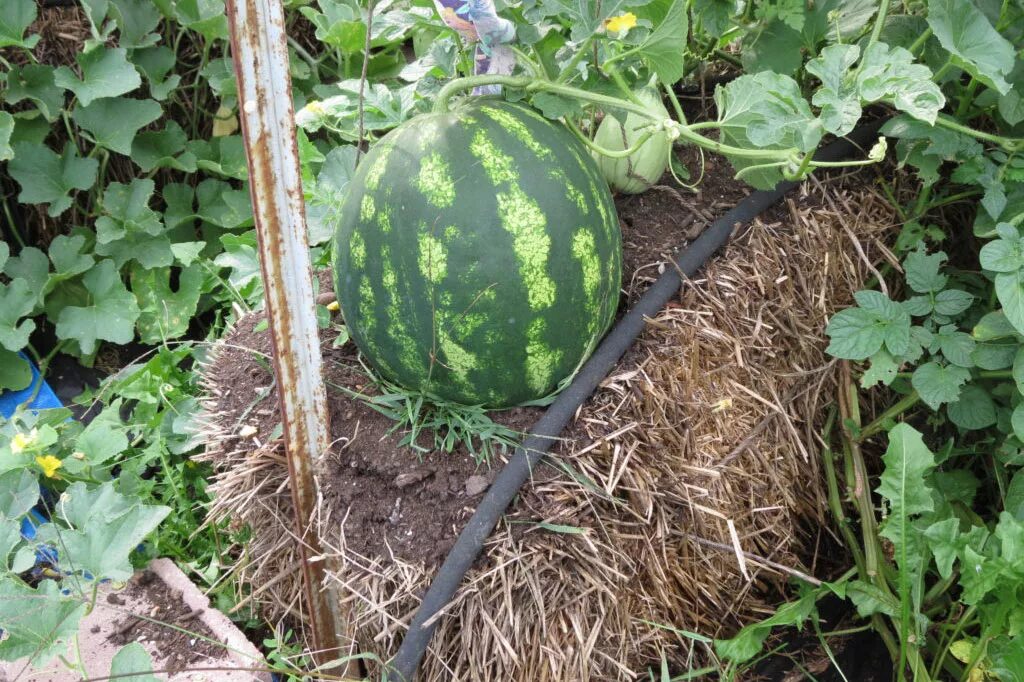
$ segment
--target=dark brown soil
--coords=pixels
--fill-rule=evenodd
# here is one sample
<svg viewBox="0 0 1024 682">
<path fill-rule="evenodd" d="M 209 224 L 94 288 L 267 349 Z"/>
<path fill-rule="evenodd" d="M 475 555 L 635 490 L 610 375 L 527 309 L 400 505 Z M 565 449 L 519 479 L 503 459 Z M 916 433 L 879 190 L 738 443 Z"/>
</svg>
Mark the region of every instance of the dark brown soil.
<svg viewBox="0 0 1024 682">
<path fill-rule="evenodd" d="M 443 559 L 503 462 L 478 467 L 473 457 L 462 447 L 452 453 L 420 452 L 401 444 L 407 433 L 395 431 L 395 422 L 366 403 L 365 397 L 377 392 L 359 361 L 352 343 L 334 348 L 335 331 L 323 330 L 322 337 L 333 446 L 323 491 L 338 523 L 344 523 L 347 548 L 369 557 L 390 557 L 431 566 Z M 642 195 L 616 197 L 624 242 L 624 282 L 632 299 L 641 292 L 683 243 L 695 237 L 712 220 L 746 194 L 741 184 L 733 181 L 726 161 L 708 156 L 699 195 L 677 185 L 668 174 L 659 186 Z M 270 364 L 270 338 L 261 319 L 250 315 L 235 326 L 214 371 L 217 384 L 225 390 L 216 407 L 221 414 L 236 415 L 233 423 L 220 425 L 226 432 L 253 439 L 257 445 L 271 441 L 280 430 L 277 401 Z M 543 411 L 538 408 L 518 408 L 490 413 L 494 421 L 524 435 Z M 696 177 L 700 172 L 697 154 L 681 159 Z M 330 277 L 320 274 L 319 292 L 331 291 Z M 430 444 L 426 435 L 419 440 L 421 447 Z"/>
<path fill-rule="evenodd" d="M 167 669 L 171 673 L 183 670 L 191 665 L 223 656 L 225 643 L 219 643 L 214 633 L 200 620 L 201 611 L 193 612 L 182 600 L 182 595 L 169 587 L 153 573 L 146 570 L 131 580 L 125 590 L 129 597 L 140 597 L 144 595 L 150 601 L 158 605 L 156 612 L 145 614 L 152 621 L 128 616 L 117 623 L 117 629 L 108 639 L 115 644 L 123 645 L 144 639 L 153 643 L 163 658 L 156 667 Z M 126 601 L 116 593 L 107 594 L 107 602 L 116 605 L 123 605 Z"/>
<path fill-rule="evenodd" d="M 695 192 L 678 184 L 670 173 L 666 173 L 659 183 L 642 194 L 634 195 L 619 194 L 616 199 L 623 239 L 623 285 L 631 299 L 643 291 L 649 283 L 654 281 L 669 261 L 675 257 L 682 246 L 697 237 L 717 217 L 732 207 L 750 191 L 748 187 L 732 178 L 733 171 L 725 159 L 705 153 L 703 161 L 695 147 L 687 147 L 676 151 L 677 159 L 689 169 L 693 183 L 700 177 L 703 162 L 703 176 Z"/>
</svg>

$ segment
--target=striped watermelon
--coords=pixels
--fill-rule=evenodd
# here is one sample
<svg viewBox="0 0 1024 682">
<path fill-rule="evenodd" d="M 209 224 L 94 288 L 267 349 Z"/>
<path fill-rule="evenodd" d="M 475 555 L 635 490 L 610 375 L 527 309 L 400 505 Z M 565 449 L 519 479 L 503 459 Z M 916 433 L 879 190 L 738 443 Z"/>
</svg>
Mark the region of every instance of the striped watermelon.
<svg viewBox="0 0 1024 682">
<path fill-rule="evenodd" d="M 563 126 L 544 118 L 529 107 L 492 98 L 477 98 L 448 113 L 421 115 L 389 133 L 366 156 L 349 185 L 334 243 L 336 292 L 353 340 L 379 373 L 403 386 L 457 403 L 504 407 L 544 397 L 585 359 L 609 325 L 615 313 L 621 277 L 621 237 L 610 193 L 587 149 Z"/>
</svg>

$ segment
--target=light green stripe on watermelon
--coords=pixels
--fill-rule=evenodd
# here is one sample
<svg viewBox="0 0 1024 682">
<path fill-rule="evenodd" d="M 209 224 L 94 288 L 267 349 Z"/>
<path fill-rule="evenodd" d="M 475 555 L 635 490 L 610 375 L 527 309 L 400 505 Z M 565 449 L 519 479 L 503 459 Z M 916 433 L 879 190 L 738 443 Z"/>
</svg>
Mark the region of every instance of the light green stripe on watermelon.
<svg viewBox="0 0 1024 682">
<path fill-rule="evenodd" d="M 365 181 L 366 187 L 372 191 L 376 190 L 383 175 L 389 159 L 392 150 L 392 146 L 388 144 L 382 146 L 375 160 L 367 173 Z"/>
<path fill-rule="evenodd" d="M 375 205 L 373 197 L 369 194 L 365 194 L 362 199 L 360 207 L 360 220 L 367 222 L 371 221 L 375 214 Z"/>
<path fill-rule="evenodd" d="M 374 292 L 368 277 L 364 275 L 360 280 L 359 287 L 360 298 L 359 303 L 360 323 L 364 331 L 369 338 L 373 333 L 376 319 L 374 314 L 375 300 Z M 359 233 L 353 233 L 354 240 Z"/>
<path fill-rule="evenodd" d="M 511 156 L 502 153 L 483 130 L 478 130 L 473 137 L 470 148 L 472 154 L 481 164 L 492 183 L 496 185 L 507 183 L 517 183 L 519 178 L 518 173 L 515 169 L 515 161 Z"/>
<path fill-rule="evenodd" d="M 418 188 L 432 205 L 438 208 L 445 208 L 451 206 L 455 198 L 455 188 L 447 162 L 438 152 L 429 155 L 422 160 L 416 183 Z"/>
<path fill-rule="evenodd" d="M 482 112 L 497 123 L 542 160 L 550 160 L 553 156 L 550 150 L 537 142 L 535 135 L 517 118 L 508 112 L 500 109 L 485 107 Z"/>
<path fill-rule="evenodd" d="M 419 252 L 418 263 L 420 271 L 424 278 L 435 284 L 441 283 L 447 273 L 447 254 L 444 244 L 430 233 L 422 232 L 419 236 Z"/>
<path fill-rule="evenodd" d="M 402 308 L 403 296 L 399 290 L 397 276 L 394 268 L 390 249 L 385 245 L 381 252 L 381 282 L 385 291 L 388 292 L 388 301 L 385 312 L 390 343 L 398 349 L 397 357 L 400 363 L 409 370 L 415 372 L 422 372 L 426 370 L 415 340 L 411 334 Z"/>
<path fill-rule="evenodd" d="M 554 169 L 549 172 L 549 177 L 565 189 L 569 197 L 576 205 L 579 210 L 585 215 L 589 214 L 589 207 L 587 204 L 586 198 L 582 192 L 571 182 L 565 172 L 560 169 Z"/>
<path fill-rule="evenodd" d="M 387 233 L 391 230 L 390 210 L 386 208 L 382 208 L 377 215 L 378 226 L 382 232 Z"/>
<path fill-rule="evenodd" d="M 446 330 L 442 329 L 438 333 L 439 346 L 444 358 L 444 366 L 453 373 L 459 383 L 470 387 L 469 372 L 477 367 L 477 360 L 476 355 L 459 345 Z"/>
<path fill-rule="evenodd" d="M 527 382 L 534 390 L 539 392 L 547 389 L 553 381 L 554 372 L 561 360 L 562 352 L 551 348 L 544 342 L 543 337 L 547 329 L 546 321 L 542 318 L 537 318 L 531 321 L 527 329 L 526 366 L 526 374 Z"/>
<path fill-rule="evenodd" d="M 600 289 L 602 278 L 601 265 L 593 233 L 587 227 L 582 227 L 573 235 L 572 248 L 573 256 L 580 261 L 583 277 L 584 291 L 588 306 L 594 306 L 599 310 L 602 303 L 602 293 Z M 602 320 L 595 314 L 587 322 L 587 327 L 591 334 L 595 334 Z"/>
<path fill-rule="evenodd" d="M 350 254 L 353 264 L 356 268 L 361 269 L 365 266 L 366 258 L 366 246 L 363 236 L 358 232 L 353 232 L 350 241 Z"/>
<path fill-rule="evenodd" d="M 546 270 L 551 243 L 551 239 L 546 230 L 547 220 L 537 203 L 523 192 L 517 185 L 507 192 L 496 195 L 502 227 L 513 235 L 513 249 L 520 267 L 520 271 L 527 293 L 530 307 L 534 310 L 545 309 L 555 302 L 556 287 Z"/>
</svg>

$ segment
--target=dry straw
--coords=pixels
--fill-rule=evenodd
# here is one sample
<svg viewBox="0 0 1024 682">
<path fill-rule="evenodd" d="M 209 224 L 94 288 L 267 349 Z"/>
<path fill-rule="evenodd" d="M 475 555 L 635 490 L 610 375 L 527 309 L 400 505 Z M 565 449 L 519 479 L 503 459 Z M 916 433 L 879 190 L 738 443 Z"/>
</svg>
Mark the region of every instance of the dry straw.
<svg viewBox="0 0 1024 682">
<path fill-rule="evenodd" d="M 846 305 L 879 263 L 892 258 L 883 244 L 893 236 L 896 219 L 886 201 L 867 188 L 814 183 L 738 236 L 701 278 L 684 286 L 678 301 L 660 314 L 614 373 L 581 411 L 556 457 L 575 476 L 540 471 L 489 539 L 486 557 L 472 570 L 454 601 L 445 610 L 420 674 L 422 680 L 577 680 L 638 679 L 664 654 L 681 670 L 708 661 L 709 649 L 679 630 L 718 638 L 769 612 L 791 579 L 829 578 L 823 550 L 837 546 L 829 530 L 815 433 L 834 390 L 837 366 L 824 355 L 823 329 L 830 314 Z M 217 467 L 211 518 L 251 525 L 254 535 L 239 574 L 253 588 L 250 598 L 271 618 L 302 615 L 285 465 L 277 443 L 238 436 L 239 414 L 222 411 L 240 362 L 258 365 L 251 354 L 233 349 L 229 333 L 205 368 L 210 441 L 205 457 Z M 330 574 L 352 618 L 355 649 L 388 658 L 395 650 L 433 572 L 390 556 L 363 556 L 345 546 L 345 509 L 322 506 L 318 520 L 322 542 L 337 569 Z M 268 424 L 278 419 L 263 403 Z"/>
</svg>

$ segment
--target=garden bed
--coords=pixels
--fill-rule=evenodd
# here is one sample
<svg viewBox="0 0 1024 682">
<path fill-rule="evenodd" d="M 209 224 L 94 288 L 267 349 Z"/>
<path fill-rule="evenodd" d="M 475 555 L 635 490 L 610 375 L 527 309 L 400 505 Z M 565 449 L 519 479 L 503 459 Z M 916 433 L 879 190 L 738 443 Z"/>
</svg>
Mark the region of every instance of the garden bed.
<svg viewBox="0 0 1024 682">
<path fill-rule="evenodd" d="M 831 400 L 835 365 L 824 358 L 821 330 L 830 312 L 847 303 L 870 270 L 851 247 L 851 238 L 873 259 L 882 258 L 895 221 L 887 205 L 856 177 L 803 186 L 798 194 L 738 235 L 725 253 L 658 318 L 583 409 L 546 466 L 538 469 L 500 524 L 454 602 L 445 610 L 422 679 L 630 679 L 665 653 L 678 669 L 707 660 L 708 653 L 671 629 L 725 637 L 784 597 L 788 577 L 828 574 L 834 565 L 820 555 L 835 542 L 828 534 L 815 428 L 819 428 L 820 404 Z M 334 446 L 322 470 L 323 499 L 317 522 L 336 588 L 351 620 L 355 651 L 392 656 L 411 611 L 501 463 L 478 467 L 468 451 L 418 453 L 400 443 L 405 434 L 358 395 L 375 391 L 350 342 L 334 348 L 334 331 L 325 330 L 322 340 Z M 268 616 L 298 615 L 299 576 L 291 538 L 280 531 L 292 524 L 276 405 L 269 367 L 259 355 L 269 353 L 269 338 L 257 314 L 241 319 L 212 355 L 206 370 L 211 441 L 206 455 L 218 468 L 213 516 L 253 525 L 251 561 L 242 571 Z M 677 245 L 745 194 L 717 159 L 711 159 L 700 196 L 667 185 L 618 200 L 624 245 L 624 307 L 670 262 Z M 495 421 L 525 433 L 542 411 L 536 407 L 491 413 Z"/>
</svg>

